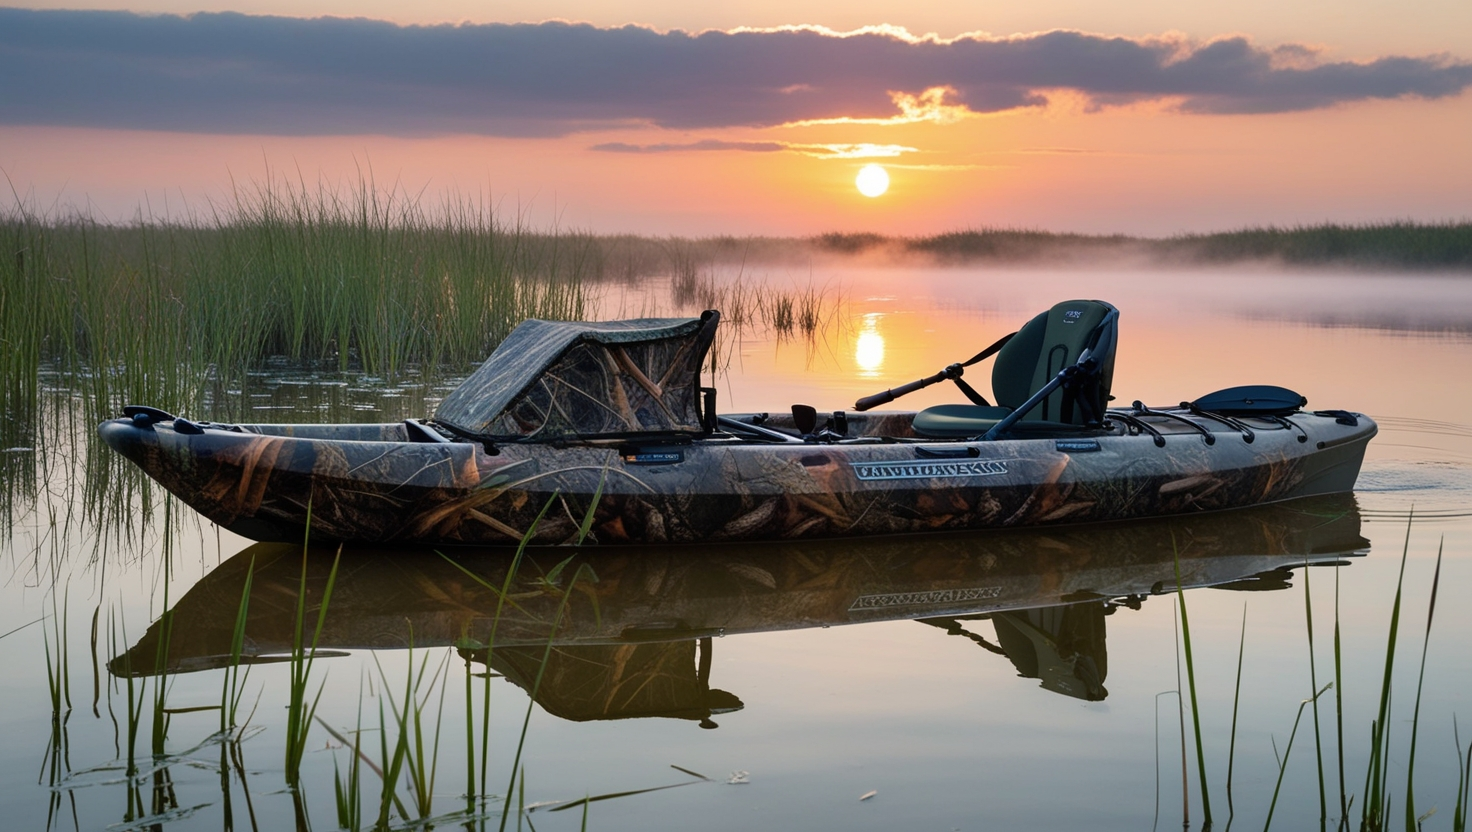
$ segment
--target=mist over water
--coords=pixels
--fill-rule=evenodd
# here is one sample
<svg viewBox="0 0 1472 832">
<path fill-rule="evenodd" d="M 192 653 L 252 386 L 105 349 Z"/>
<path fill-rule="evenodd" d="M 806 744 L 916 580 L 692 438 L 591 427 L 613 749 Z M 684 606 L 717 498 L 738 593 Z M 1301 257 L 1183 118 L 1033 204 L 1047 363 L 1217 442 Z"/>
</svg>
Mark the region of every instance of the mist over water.
<svg viewBox="0 0 1472 832">
<path fill-rule="evenodd" d="M 1445 546 L 1419 716 L 1415 790 L 1418 809 L 1442 808 L 1425 828 L 1447 828 L 1458 787 L 1452 719 L 1472 725 L 1472 611 L 1455 601 L 1472 583 L 1472 300 L 1466 276 L 1245 268 L 912 267 L 841 261 L 699 266 L 689 280 L 632 277 L 588 289 L 596 318 L 692 314 L 713 304 L 726 316 L 716 353 L 721 411 L 782 411 L 799 402 L 830 412 L 963 360 L 1061 299 L 1100 298 L 1121 309 L 1115 403 L 1176 404 L 1234 384 L 1277 384 L 1307 395 L 1310 408 L 1358 410 L 1378 421 L 1354 500 L 1283 517 L 1223 516 L 954 540 L 732 550 L 593 556 L 603 606 L 570 619 L 560 687 L 540 691 L 525 738 L 525 803 L 567 800 L 691 781 L 676 765 L 711 781 L 590 804 L 589 829 L 820 829 L 1139 828 L 1181 821 L 1181 740 L 1176 698 L 1178 643 L 1170 584 L 1172 546 L 1184 559 L 1194 660 L 1207 773 L 1217 828 L 1225 824 L 1228 749 L 1237 824 L 1263 823 L 1299 703 L 1313 694 L 1305 600 L 1313 602 L 1315 680 L 1332 679 L 1335 608 L 1343 642 L 1343 684 L 1320 699 L 1317 733 L 1306 711 L 1294 741 L 1273 823 L 1304 829 L 1320 818 L 1316 733 L 1323 753 L 1330 824 L 1339 816 L 1335 695 L 1342 692 L 1347 791 L 1361 794 L 1402 548 L 1409 553 L 1396 668 L 1390 781 L 1397 812 L 1405 792 L 1405 765 L 1435 554 Z M 256 548 L 173 503 L 104 448 L 55 378 L 35 447 L 4 450 L 8 521 L 0 589 L 0 731 L 0 812 L 19 828 L 100 828 L 125 821 L 126 687 L 106 662 L 143 642 L 165 608 L 200 616 L 181 625 L 209 651 L 210 609 L 233 621 L 243 557 L 278 558 L 285 577 L 251 597 L 290 599 L 299 551 Z M 346 553 L 338 620 L 313 671 L 323 720 L 344 734 L 383 702 L 383 679 L 403 681 L 412 621 L 415 661 L 448 662 L 436 802 L 444 812 L 464 805 L 464 636 L 479 636 L 477 588 L 426 562 Z M 246 793 L 259 828 L 288 828 L 299 812 L 282 786 L 287 666 L 255 664 L 244 684 L 257 732 L 237 743 L 246 763 L 221 786 L 217 712 L 187 710 L 220 703 L 221 669 L 170 675 L 166 770 L 173 804 L 152 805 L 157 776 L 138 780 L 149 814 L 169 829 L 246 828 Z M 273 365 L 238 395 L 250 421 L 387 421 L 427 414 L 455 381 L 422 368 L 392 379 Z M 509 655 L 493 661 L 490 784 L 503 789 L 534 676 Z M 302 765 L 302 801 L 315 828 L 334 828 L 333 769 L 351 759 L 338 738 L 313 726 Z M 837 590 L 851 590 L 876 610 L 918 590 L 943 593 L 1012 593 L 1035 606 L 967 619 L 954 601 L 864 619 Z M 53 727 L 47 652 L 65 668 L 71 706 Z M 951 385 L 936 385 L 893 404 L 908 410 L 963 399 Z M 659 706 L 622 708 L 617 678 L 663 693 Z M 538 829 L 578 829 L 582 811 L 533 813 Z M 528 596 L 523 646 L 537 644 L 542 598 Z M 1194 741 L 1187 737 L 1193 829 L 1201 822 Z M 265 617 L 250 635 L 263 658 L 281 653 Z M 657 626 L 681 636 L 630 647 L 619 638 Z M 1229 740 L 1244 613 L 1243 673 L 1235 745 Z M 714 609 L 750 625 L 695 632 Z M 146 707 L 137 754 L 150 759 Z M 966 375 L 985 393 L 989 364 Z"/>
</svg>

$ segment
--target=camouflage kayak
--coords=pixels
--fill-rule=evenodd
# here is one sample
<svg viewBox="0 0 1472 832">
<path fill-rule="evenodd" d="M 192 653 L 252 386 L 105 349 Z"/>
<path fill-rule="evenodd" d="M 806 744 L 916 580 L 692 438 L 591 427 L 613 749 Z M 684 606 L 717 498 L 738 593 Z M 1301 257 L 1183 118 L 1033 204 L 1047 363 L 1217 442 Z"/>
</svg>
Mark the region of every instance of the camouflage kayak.
<svg viewBox="0 0 1472 832">
<path fill-rule="evenodd" d="M 1232 395 L 1169 408 L 1106 409 L 1113 342 L 1103 359 L 1078 337 L 1059 371 L 1044 366 L 1034 376 L 1055 380 L 1041 385 L 998 376 L 1004 368 L 1016 376 L 1016 347 L 1030 354 L 1072 310 L 1061 304 L 1030 322 L 1000 352 L 992 383 L 1000 404 L 948 405 L 916 412 L 835 412 L 818 428 L 813 409 L 796 406 L 791 414 L 715 414 L 713 389 L 699 387 L 699 373 L 719 316 L 712 311 L 698 319 L 577 324 L 530 321 L 512 333 L 486 364 L 446 398 L 430 420 L 374 425 L 201 424 L 150 408 L 132 407 L 100 427 L 102 438 L 186 503 L 224 528 L 260 541 L 301 541 L 309 519 L 311 540 L 444 544 L 559 543 L 574 541 L 586 524 L 590 538 L 604 544 L 817 538 L 1096 522 L 1227 509 L 1352 490 L 1375 422 L 1357 413 L 1298 410 L 1299 403 L 1223 405 Z"/>
</svg>

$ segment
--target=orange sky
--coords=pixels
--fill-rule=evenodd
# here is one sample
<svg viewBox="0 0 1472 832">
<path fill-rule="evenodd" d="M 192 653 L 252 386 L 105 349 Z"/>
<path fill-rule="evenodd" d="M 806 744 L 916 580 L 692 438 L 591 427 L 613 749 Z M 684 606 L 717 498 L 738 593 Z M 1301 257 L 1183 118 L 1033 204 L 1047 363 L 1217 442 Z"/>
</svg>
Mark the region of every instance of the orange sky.
<svg viewBox="0 0 1472 832">
<path fill-rule="evenodd" d="M 1029 87 L 1042 103 L 911 124 L 721 124 L 660 126 L 646 118 L 603 119 L 529 136 L 490 135 L 427 121 L 423 130 L 317 135 L 274 135 L 270 126 L 250 135 L 139 130 L 87 123 L 86 113 L 20 117 L 0 92 L 0 166 L 14 187 L 43 207 L 87 204 L 113 218 L 127 218 L 144 199 L 156 213 L 227 197 L 230 181 L 261 179 L 267 169 L 345 183 L 370 166 L 376 182 L 438 197 L 442 192 L 489 193 L 508 207 L 520 205 L 534 223 L 655 234 L 802 234 L 836 230 L 926 233 L 970 226 L 1013 226 L 1092 232 L 1164 234 L 1273 223 L 1472 218 L 1472 94 L 1352 98 L 1277 112 L 1182 113 L 1186 96 L 1151 95 L 1123 104 L 1073 90 Z M 1094 4 L 1043 3 L 1026 14 L 997 3 L 957 12 L 953 4 L 909 3 L 902 15 L 885 14 L 882 4 L 751 3 L 698 14 L 673 3 L 645 2 L 608 7 L 566 2 L 556 15 L 501 3 L 496 21 L 561 17 L 607 26 L 634 20 L 665 29 L 757 25 L 814 22 L 840 27 L 888 21 L 948 37 L 981 30 L 1004 34 L 1065 26 L 1137 39 L 1174 30 L 1198 45 L 1215 37 L 1241 33 L 1264 51 L 1291 42 L 1323 47 L 1315 62 L 1370 61 L 1390 55 L 1433 56 L 1447 66 L 1472 59 L 1472 3 L 1421 3 L 1414 15 L 1380 3 L 1309 4 L 1275 15 L 1267 4 L 1244 3 L 1232 14 L 1202 8 L 1187 16 L 1175 4 L 1135 3 L 1105 14 Z M 863 143 L 911 148 L 897 158 L 817 158 L 814 146 Z M 852 185 L 857 169 L 873 161 L 887 166 L 893 184 L 886 196 L 867 200 Z M 484 19 L 462 3 L 422 4 L 417 21 Z M 793 151 L 679 149 L 700 142 L 799 144 Z M 345 4 L 321 2 L 296 14 L 344 14 Z M 271 2 L 235 5 L 244 12 L 281 13 Z M 655 146 L 663 152 L 608 152 L 599 146 Z M 355 5 L 364 14 L 390 18 L 391 8 Z M 132 10 L 186 11 L 171 1 Z"/>
</svg>

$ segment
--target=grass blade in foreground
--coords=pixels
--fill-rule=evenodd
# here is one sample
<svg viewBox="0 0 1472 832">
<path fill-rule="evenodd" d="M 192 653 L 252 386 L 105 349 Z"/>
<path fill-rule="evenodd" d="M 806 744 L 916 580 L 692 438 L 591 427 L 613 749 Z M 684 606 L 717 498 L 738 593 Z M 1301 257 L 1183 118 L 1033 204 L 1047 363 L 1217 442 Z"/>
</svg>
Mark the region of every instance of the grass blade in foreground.
<svg viewBox="0 0 1472 832">
<path fill-rule="evenodd" d="M 1187 610 L 1181 578 L 1179 553 L 1172 534 L 1175 576 L 1177 583 L 1178 600 L 1181 618 L 1181 631 L 1186 663 L 1188 688 L 1190 696 L 1203 810 L 1203 828 L 1209 828 L 1212 824 L 1212 817 L 1204 755 L 1192 650 Z"/>
<path fill-rule="evenodd" d="M 1392 687 L 1392 676 L 1401 606 L 1405 566 L 1407 562 L 1411 532 L 1414 521 L 1414 509 L 1409 513 L 1401 564 L 1399 570 L 1387 642 L 1384 671 L 1377 719 L 1372 723 L 1370 760 L 1367 768 L 1366 795 L 1362 808 L 1361 828 L 1371 830 L 1383 830 L 1388 808 L 1388 792 L 1385 779 L 1388 775 L 1389 716 Z"/>
<path fill-rule="evenodd" d="M 305 633 L 308 551 L 307 542 L 304 538 L 295 620 L 293 627 L 293 646 L 290 675 L 290 693 L 285 754 L 285 776 L 288 784 L 294 786 L 299 783 L 301 762 L 305 751 L 307 735 L 324 687 L 320 686 L 309 706 L 305 699 L 306 687 L 322 632 L 336 579 L 342 550 L 339 545 L 325 585 L 309 648 L 305 643 Z M 307 513 L 308 536 L 310 531 L 311 506 L 309 501 Z"/>
<path fill-rule="evenodd" d="M 1320 814 L 1320 830 L 1326 829 L 1327 821 L 1327 796 L 1323 763 L 1322 737 L 1320 727 L 1318 704 L 1318 693 L 1312 697 L 1311 707 L 1314 731 Z M 1305 557 L 1303 568 L 1305 615 L 1311 686 L 1311 691 L 1318 691 L 1316 668 L 1310 571 L 1312 565 Z"/>
<path fill-rule="evenodd" d="M 1327 684 L 1310 698 L 1300 703 L 1291 733 L 1280 762 L 1277 780 L 1264 826 L 1264 832 L 1269 829 L 1281 789 L 1282 784 L 1294 740 L 1305 706 L 1309 705 L 1330 688 Z"/>
<path fill-rule="evenodd" d="M 1417 728 L 1429 641 L 1439 585 L 1439 577 L 1444 544 L 1444 538 L 1438 552 L 1430 598 L 1415 702 L 1411 727 L 1412 733 L 1407 769 L 1406 822 L 1407 832 L 1416 832 L 1419 826 L 1415 812 L 1414 799 L 1414 776 L 1417 736 Z"/>
<path fill-rule="evenodd" d="M 1228 828 L 1234 815 L 1233 796 L 1233 778 L 1235 754 L 1235 741 L 1238 719 L 1242 677 L 1243 659 L 1245 652 L 1245 631 L 1247 616 L 1247 608 L 1244 602 L 1241 630 L 1239 638 L 1239 656 L 1237 666 L 1232 718 L 1229 741 L 1229 755 L 1226 785 L 1226 792 L 1229 812 L 1228 819 Z"/>
</svg>

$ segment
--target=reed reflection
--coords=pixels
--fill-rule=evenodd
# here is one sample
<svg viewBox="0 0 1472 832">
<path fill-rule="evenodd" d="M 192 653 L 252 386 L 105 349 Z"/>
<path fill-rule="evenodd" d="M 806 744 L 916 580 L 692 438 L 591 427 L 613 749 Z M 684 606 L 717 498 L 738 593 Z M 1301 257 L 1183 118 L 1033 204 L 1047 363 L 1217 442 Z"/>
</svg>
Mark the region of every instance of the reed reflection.
<svg viewBox="0 0 1472 832">
<path fill-rule="evenodd" d="M 1350 494 L 1199 516 L 1041 531 L 764 544 L 578 551 L 570 563 L 565 548 L 529 553 L 514 576 L 499 621 L 493 618 L 513 555 L 507 550 L 467 549 L 440 555 L 430 551 L 345 550 L 319 645 L 328 650 L 448 646 L 531 692 L 546 711 L 572 721 L 665 716 L 712 726 L 711 717 L 741 709 L 740 695 L 716 688 L 712 636 L 909 619 L 970 639 L 1055 693 L 1092 701 L 1107 697 L 1106 619 L 1175 589 L 1177 554 L 1182 587 L 1258 590 L 1287 588 L 1292 568 L 1366 554 L 1358 507 Z M 235 620 L 247 575 L 254 566 L 241 662 L 280 662 L 288 657 L 303 557 L 300 546 L 256 543 L 199 581 L 176 605 L 164 669 L 172 673 L 228 666 Z M 159 626 L 109 665 L 116 675 L 158 673 Z M 310 549 L 306 556 L 308 615 L 323 595 L 335 550 Z M 564 587 L 577 571 L 597 577 Z"/>
</svg>

